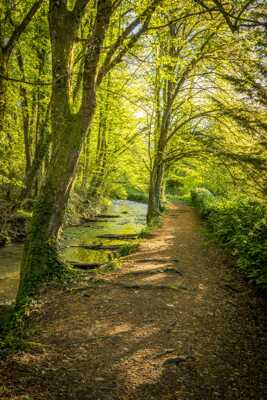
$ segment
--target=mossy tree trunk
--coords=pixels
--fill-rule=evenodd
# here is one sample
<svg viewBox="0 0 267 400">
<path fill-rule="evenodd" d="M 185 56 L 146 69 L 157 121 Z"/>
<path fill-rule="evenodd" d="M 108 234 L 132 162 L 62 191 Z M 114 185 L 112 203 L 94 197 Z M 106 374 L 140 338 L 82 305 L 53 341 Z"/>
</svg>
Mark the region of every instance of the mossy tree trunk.
<svg viewBox="0 0 267 400">
<path fill-rule="evenodd" d="M 167 130 L 162 129 L 160 133 L 160 139 L 158 145 L 158 149 L 157 149 L 150 176 L 149 193 L 148 205 L 147 218 L 147 222 L 150 223 L 155 217 L 159 216 L 162 210 L 161 200 L 163 180 L 164 176 L 165 165 L 164 158 L 164 151 L 166 144 L 167 134 Z"/>
<path fill-rule="evenodd" d="M 164 192 L 163 188 L 167 154 L 171 136 L 172 115 L 174 111 L 174 107 L 175 101 L 179 93 L 179 91 L 196 62 L 194 58 L 186 67 L 183 72 L 176 66 L 176 62 L 171 62 L 165 65 L 164 61 L 165 57 L 171 60 L 177 59 L 180 55 L 180 49 L 175 42 L 178 32 L 179 27 L 174 24 L 170 24 L 168 33 L 166 33 L 166 41 L 160 45 L 159 55 L 163 56 L 163 62 L 162 66 L 159 65 L 156 71 L 155 88 L 155 130 L 154 134 L 155 142 L 155 150 L 150 177 L 149 198 L 147 216 L 147 222 L 150 223 L 153 219 L 159 215 L 162 210 L 161 200 Z M 161 69 L 165 68 L 167 74 L 162 76 L 160 74 Z M 178 112 L 176 108 L 175 112 Z"/>
<path fill-rule="evenodd" d="M 82 145 L 85 138 L 95 110 L 96 98 L 95 78 L 101 49 L 111 12 L 110 1 L 99 1 L 96 20 L 92 40 L 87 49 L 84 68 L 82 104 L 78 113 L 72 113 L 69 98 L 69 63 L 79 21 L 81 14 L 72 15 L 76 9 L 72 12 L 68 11 L 66 1 L 59 2 L 50 0 L 49 21 L 52 52 L 52 65 L 53 81 L 51 105 L 51 114 L 52 144 L 51 161 L 33 211 L 33 216 L 29 234 L 25 245 L 21 269 L 20 285 L 17 299 L 18 303 L 25 295 L 30 294 L 37 284 L 47 276 L 55 274 L 60 263 L 57 253 L 57 241 L 60 228 L 62 224 Z"/>
<path fill-rule="evenodd" d="M 162 190 L 165 168 L 165 155 L 168 142 L 168 134 L 169 130 L 172 106 L 172 100 L 173 82 L 169 81 L 165 81 L 163 85 L 163 110 L 161 111 L 159 106 L 157 103 L 156 116 L 156 125 L 157 132 L 155 132 L 156 140 L 156 148 L 154 158 L 150 175 L 149 196 L 148 202 L 147 221 L 149 223 L 162 212 L 162 208 L 161 204 Z"/>
<path fill-rule="evenodd" d="M 6 104 L 6 80 L 3 78 L 8 75 L 7 74 L 7 69 L 8 57 L 4 48 L 0 48 L 0 132 L 2 132 L 4 124 L 4 119 Z"/>
<path fill-rule="evenodd" d="M 20 92 L 22 107 L 22 112 L 23 134 L 24 140 L 25 162 L 25 178 L 28 175 L 31 168 L 32 162 L 32 152 L 31 145 L 32 139 L 30 133 L 30 117 L 29 112 L 28 95 L 27 91 L 23 85 L 20 85 Z M 20 50 L 18 48 L 17 53 L 17 61 L 21 74 L 23 80 L 25 80 L 24 64 L 22 55 Z"/>
<path fill-rule="evenodd" d="M 42 165 L 44 164 L 45 159 L 48 155 L 51 138 L 51 134 L 48 127 L 50 114 L 50 103 L 49 103 L 46 110 L 43 122 L 39 125 L 38 132 L 38 136 L 35 147 L 34 156 L 31 164 L 25 176 L 25 184 L 22 190 L 18 199 L 19 200 L 18 205 L 24 199 L 31 198 L 33 194 L 34 184 L 38 185 L 39 177 Z"/>
</svg>

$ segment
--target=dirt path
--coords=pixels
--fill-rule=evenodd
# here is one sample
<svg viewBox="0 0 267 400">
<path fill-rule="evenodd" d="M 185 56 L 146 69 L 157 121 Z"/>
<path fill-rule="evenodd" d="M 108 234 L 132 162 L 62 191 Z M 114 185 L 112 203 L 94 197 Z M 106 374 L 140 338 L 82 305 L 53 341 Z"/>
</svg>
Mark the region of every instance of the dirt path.
<svg viewBox="0 0 267 400">
<path fill-rule="evenodd" d="M 2 390 L 1 399 L 102 400 L 204 400 L 214 399 L 261 400 L 267 399 L 267 373 L 266 308 L 266 300 L 255 296 L 253 291 L 227 263 L 221 252 L 206 242 L 201 234 L 199 219 L 188 206 L 174 206 L 153 238 L 143 242 L 138 252 L 130 256 L 123 269 L 119 273 L 105 274 L 97 284 L 90 280 L 85 281 L 80 287 L 67 291 L 50 290 L 41 300 L 34 317 L 40 330 L 30 339 L 41 344 L 41 349 L 15 355 L 1 365 Z"/>
</svg>

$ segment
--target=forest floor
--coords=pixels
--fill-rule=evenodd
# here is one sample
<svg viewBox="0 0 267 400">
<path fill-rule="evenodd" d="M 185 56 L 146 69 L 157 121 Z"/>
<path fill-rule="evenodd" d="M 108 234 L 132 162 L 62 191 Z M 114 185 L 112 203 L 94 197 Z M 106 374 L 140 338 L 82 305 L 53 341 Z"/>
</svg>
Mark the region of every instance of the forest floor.
<svg viewBox="0 0 267 400">
<path fill-rule="evenodd" d="M 164 218 L 163 224 L 151 238 L 143 241 L 138 251 L 128 257 L 122 269 L 105 275 L 91 276 L 67 289 L 51 288 L 40 296 L 32 316 L 33 322 L 38 329 L 29 339 L 37 344 L 30 350 L 11 355 L 7 360 L 0 363 L 0 398 L 16 400 L 61 400 L 207 400 L 211 399 L 262 400 L 267 399 L 267 342 L 266 299 L 258 295 L 240 276 L 223 253 L 206 239 L 201 230 L 201 224 L 195 211 L 186 205 L 174 205 Z"/>
</svg>

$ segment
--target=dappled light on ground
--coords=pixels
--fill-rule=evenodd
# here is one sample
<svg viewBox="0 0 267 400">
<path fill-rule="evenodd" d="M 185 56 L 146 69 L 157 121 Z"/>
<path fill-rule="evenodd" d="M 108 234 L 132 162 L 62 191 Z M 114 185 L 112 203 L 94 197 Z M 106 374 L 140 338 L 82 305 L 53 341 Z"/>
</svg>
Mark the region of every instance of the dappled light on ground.
<svg viewBox="0 0 267 400">
<path fill-rule="evenodd" d="M 199 231 L 199 221 L 194 212 L 181 204 L 178 209 L 186 209 L 187 213 L 178 213 L 175 207 L 165 219 L 163 227 L 159 229 L 154 237 L 142 243 L 138 252 L 129 256 L 122 269 L 106 275 L 96 276 L 78 284 L 69 290 L 51 289 L 39 299 L 39 310 L 34 318 L 38 320 L 39 329 L 32 337 L 32 350 L 12 356 L 2 367 L 1 377 L 6 389 L 6 400 L 15 395 L 22 399 L 26 395 L 39 400 L 65 399 L 86 400 L 163 400 L 264 399 L 266 369 L 264 355 L 266 343 L 262 333 L 266 327 L 262 309 L 266 300 L 254 296 L 253 291 L 228 265 L 221 252 L 206 244 Z M 229 290 L 229 286 L 234 287 L 235 291 Z"/>
</svg>

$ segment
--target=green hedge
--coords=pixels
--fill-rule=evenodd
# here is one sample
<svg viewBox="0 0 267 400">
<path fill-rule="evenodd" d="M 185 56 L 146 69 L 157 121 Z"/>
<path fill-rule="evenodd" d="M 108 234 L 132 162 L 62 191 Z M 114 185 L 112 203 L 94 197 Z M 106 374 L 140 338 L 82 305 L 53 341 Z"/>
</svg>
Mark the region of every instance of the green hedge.
<svg viewBox="0 0 267 400">
<path fill-rule="evenodd" d="M 225 247 L 230 250 L 233 255 L 237 257 L 237 264 L 244 274 L 262 288 L 267 289 L 267 208 L 265 204 L 247 199 L 232 200 L 218 199 L 205 189 L 196 189 L 191 194 L 193 204 L 200 210 L 201 216 L 205 218 L 209 229 L 216 240 Z"/>
</svg>

